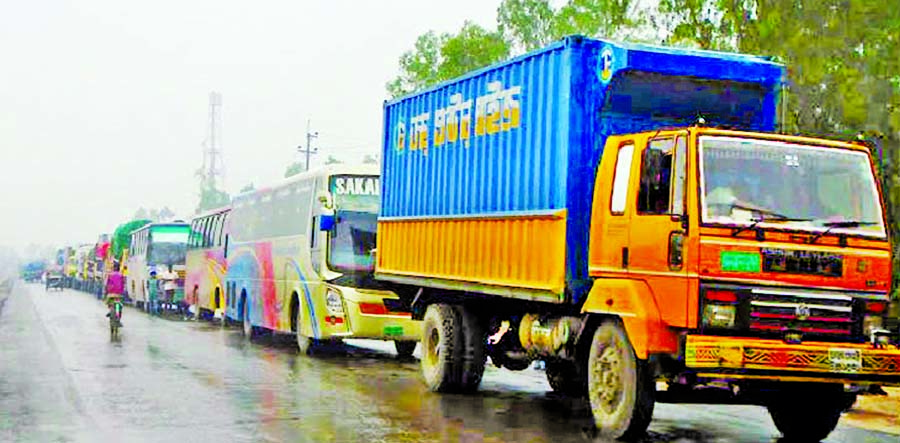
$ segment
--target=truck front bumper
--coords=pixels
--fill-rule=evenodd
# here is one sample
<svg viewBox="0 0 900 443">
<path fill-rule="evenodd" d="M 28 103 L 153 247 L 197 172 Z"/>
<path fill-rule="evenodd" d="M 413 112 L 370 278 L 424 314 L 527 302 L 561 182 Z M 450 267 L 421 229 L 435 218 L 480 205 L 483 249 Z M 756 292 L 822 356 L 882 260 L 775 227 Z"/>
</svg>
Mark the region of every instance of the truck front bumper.
<svg viewBox="0 0 900 443">
<path fill-rule="evenodd" d="M 900 386 L 900 349 L 894 346 L 876 348 L 870 344 L 833 343 L 827 342 L 809 342 L 798 344 L 789 344 L 778 340 L 720 336 L 688 335 L 685 344 L 685 366 L 702 377 L 712 377 L 742 379 L 768 379 L 786 381 L 824 381 L 850 383 L 874 383 Z"/>
</svg>

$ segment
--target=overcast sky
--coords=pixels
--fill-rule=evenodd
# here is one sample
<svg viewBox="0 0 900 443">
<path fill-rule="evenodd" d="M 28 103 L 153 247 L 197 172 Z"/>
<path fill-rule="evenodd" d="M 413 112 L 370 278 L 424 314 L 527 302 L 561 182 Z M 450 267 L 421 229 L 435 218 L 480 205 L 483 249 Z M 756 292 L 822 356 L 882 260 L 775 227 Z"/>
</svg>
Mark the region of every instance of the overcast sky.
<svg viewBox="0 0 900 443">
<path fill-rule="evenodd" d="M 384 84 L 397 74 L 397 59 L 426 30 L 456 31 L 466 19 L 493 28 L 499 0 L 380 0 L 376 1 L 324 0 L 263 1 L 183 0 L 126 1 L 120 0 L 0 0 L 0 235 L 0 243 L 20 248 L 29 243 L 89 243 L 131 217 L 139 207 L 156 208 L 167 206 L 187 218 L 198 201 L 198 183 L 194 173 L 202 165 L 202 143 L 207 133 L 208 93 L 214 89 L 223 95 L 226 190 L 232 193 L 251 181 L 258 186 L 281 179 L 285 167 L 296 159 L 295 147 L 304 142 L 307 118 L 320 136 L 314 143 L 321 149 L 315 164 L 331 154 L 344 159 L 360 158 L 379 149 L 382 102 L 386 97 Z"/>
</svg>

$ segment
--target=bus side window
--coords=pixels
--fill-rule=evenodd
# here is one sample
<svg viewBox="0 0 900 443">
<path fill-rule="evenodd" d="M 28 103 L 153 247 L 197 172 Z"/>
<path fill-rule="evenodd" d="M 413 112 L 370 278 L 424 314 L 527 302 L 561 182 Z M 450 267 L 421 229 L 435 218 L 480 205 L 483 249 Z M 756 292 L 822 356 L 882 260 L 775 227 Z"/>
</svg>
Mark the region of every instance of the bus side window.
<svg viewBox="0 0 900 443">
<path fill-rule="evenodd" d="M 219 233 L 219 244 L 222 245 L 224 244 L 226 238 L 225 229 L 228 219 L 229 212 L 228 214 L 227 212 L 222 215 L 220 230 Z"/>
<path fill-rule="evenodd" d="M 317 230 L 316 228 L 318 224 L 318 216 L 313 216 L 310 228 L 310 248 L 312 249 L 316 248 L 317 242 Z"/>
</svg>

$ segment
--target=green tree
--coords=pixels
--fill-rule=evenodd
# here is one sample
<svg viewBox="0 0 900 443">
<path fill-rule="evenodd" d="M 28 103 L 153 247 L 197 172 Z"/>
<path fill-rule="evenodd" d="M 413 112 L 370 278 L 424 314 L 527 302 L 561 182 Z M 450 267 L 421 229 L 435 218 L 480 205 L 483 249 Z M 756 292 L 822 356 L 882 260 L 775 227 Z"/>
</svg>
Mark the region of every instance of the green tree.
<svg viewBox="0 0 900 443">
<path fill-rule="evenodd" d="M 510 52 L 508 43 L 499 32 L 489 31 L 476 24 L 467 21 L 457 34 L 429 32 L 418 37 L 413 50 L 408 51 L 400 57 L 400 75 L 386 85 L 389 94 L 394 98 L 429 87 L 467 72 L 507 58 Z"/>
<path fill-rule="evenodd" d="M 298 174 L 305 171 L 303 162 L 294 162 L 287 167 L 284 174 L 284 179 Z"/>
<path fill-rule="evenodd" d="M 131 232 L 153 221 L 147 219 L 136 219 L 122 224 L 117 227 L 114 232 L 111 239 L 111 250 L 115 259 L 121 259 L 123 251 L 130 247 L 131 237 Z"/>
<path fill-rule="evenodd" d="M 227 205 L 230 201 L 230 197 L 227 192 L 211 187 L 206 187 L 201 190 L 200 200 L 196 209 L 198 213 L 217 208 Z"/>
<path fill-rule="evenodd" d="M 133 217 L 135 219 L 148 219 L 149 217 L 149 213 L 144 207 L 140 207 L 136 212 Z"/>
<path fill-rule="evenodd" d="M 239 193 L 242 193 L 251 192 L 255 190 L 255 186 L 252 182 L 247 184 L 240 189 Z"/>
<path fill-rule="evenodd" d="M 324 164 L 327 165 L 338 164 L 343 163 L 332 155 L 329 155 Z"/>
<path fill-rule="evenodd" d="M 553 8 L 548 0 L 503 0 L 498 8 L 497 22 L 499 31 L 516 51 L 530 51 L 546 45 L 562 37 L 558 24 L 557 12 Z"/>
</svg>

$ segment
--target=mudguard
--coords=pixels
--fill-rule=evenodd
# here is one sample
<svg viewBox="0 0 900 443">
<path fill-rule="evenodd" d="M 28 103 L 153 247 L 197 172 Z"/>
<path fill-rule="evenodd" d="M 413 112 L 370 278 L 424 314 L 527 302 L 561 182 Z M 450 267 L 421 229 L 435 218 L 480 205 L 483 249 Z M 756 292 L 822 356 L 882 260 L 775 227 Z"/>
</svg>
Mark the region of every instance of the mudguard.
<svg viewBox="0 0 900 443">
<path fill-rule="evenodd" d="M 675 355 L 678 351 L 678 335 L 662 321 L 656 300 L 649 286 L 644 281 L 620 278 L 597 278 L 594 283 L 582 308 L 582 313 L 598 314 L 617 317 L 621 319 L 636 355 L 640 359 L 647 359 L 649 355 L 663 353 Z"/>
</svg>

